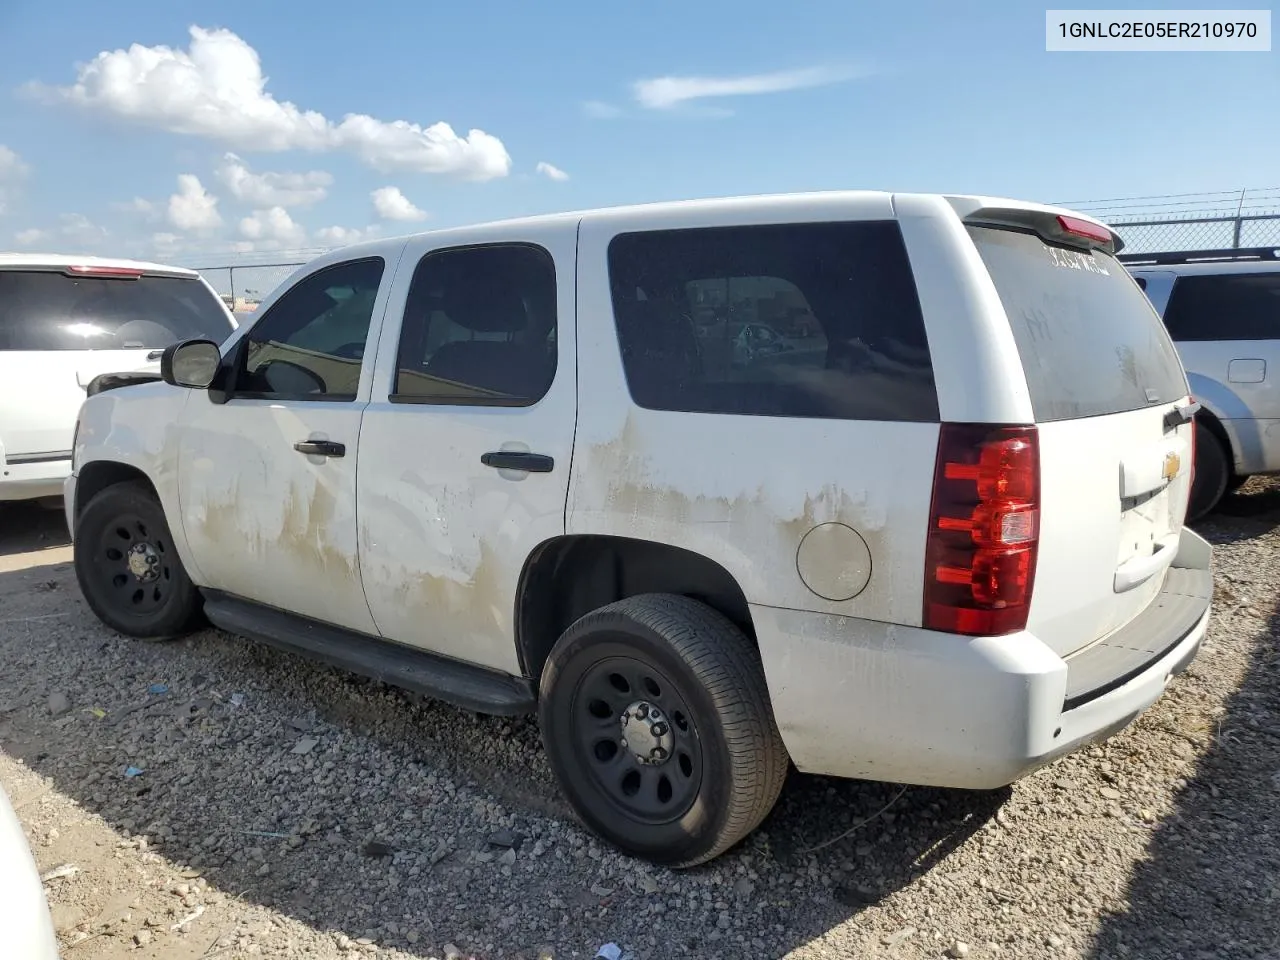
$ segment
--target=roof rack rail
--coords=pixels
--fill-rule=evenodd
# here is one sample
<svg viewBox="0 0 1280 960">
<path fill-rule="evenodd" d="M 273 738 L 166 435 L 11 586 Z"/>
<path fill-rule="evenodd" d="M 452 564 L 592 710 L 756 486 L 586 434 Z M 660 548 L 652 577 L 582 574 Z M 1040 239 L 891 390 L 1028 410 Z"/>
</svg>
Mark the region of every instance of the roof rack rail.
<svg viewBox="0 0 1280 960">
<path fill-rule="evenodd" d="M 1127 264 L 1140 264 L 1165 265 L 1201 262 L 1226 262 L 1256 260 L 1274 261 L 1280 259 L 1280 247 L 1258 247 L 1254 248 L 1229 248 L 1213 250 L 1131 253 L 1121 253 L 1116 258 Z"/>
</svg>

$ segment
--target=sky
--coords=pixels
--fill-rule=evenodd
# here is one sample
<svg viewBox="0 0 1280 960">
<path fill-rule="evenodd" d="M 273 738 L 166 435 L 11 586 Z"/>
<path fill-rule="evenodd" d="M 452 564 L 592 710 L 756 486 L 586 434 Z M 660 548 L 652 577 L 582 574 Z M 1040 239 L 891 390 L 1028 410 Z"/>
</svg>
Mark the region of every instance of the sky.
<svg viewBox="0 0 1280 960">
<path fill-rule="evenodd" d="M 1047 53 L 1044 6 L 1021 3 L 851 3 L 847 0 L 607 3 L 456 2 L 131 0 L 126 4 L 0 0 L 0 248 L 115 254 L 201 265 L 279 258 L 362 239 L 530 214 L 668 199 L 847 188 L 982 193 L 1053 202 L 1269 187 L 1280 183 L 1280 127 L 1275 122 L 1278 53 Z"/>
</svg>

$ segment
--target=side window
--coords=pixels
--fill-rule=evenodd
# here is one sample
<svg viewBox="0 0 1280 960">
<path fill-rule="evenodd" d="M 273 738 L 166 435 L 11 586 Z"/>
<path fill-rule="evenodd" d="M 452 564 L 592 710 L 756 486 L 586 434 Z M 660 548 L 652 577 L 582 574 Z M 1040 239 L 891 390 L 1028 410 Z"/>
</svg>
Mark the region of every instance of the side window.
<svg viewBox="0 0 1280 960">
<path fill-rule="evenodd" d="M 332 265 L 306 277 L 285 293 L 245 335 L 244 360 L 235 382 L 235 394 L 284 399 L 351 401 L 356 396 L 373 310 L 385 264 L 380 257 Z"/>
<path fill-rule="evenodd" d="M 540 401 L 550 388 L 556 372 L 556 276 L 553 258 L 544 248 L 525 244 L 499 244 L 434 251 L 425 255 L 416 268 L 407 299 L 391 401 L 469 405 L 528 406 Z"/>
<path fill-rule="evenodd" d="M 931 360 L 914 279 L 897 223 L 870 221 L 688 229 L 621 234 L 611 241 L 608 256 L 614 310 L 625 373 L 633 401 L 645 408 L 723 414 L 931 422 L 939 417 Z"/>
<path fill-rule="evenodd" d="M 1280 272 L 1252 274 L 1228 274 L 1178 277 L 1163 317 L 1174 341 L 1234 340 L 1280 339 Z"/>
</svg>

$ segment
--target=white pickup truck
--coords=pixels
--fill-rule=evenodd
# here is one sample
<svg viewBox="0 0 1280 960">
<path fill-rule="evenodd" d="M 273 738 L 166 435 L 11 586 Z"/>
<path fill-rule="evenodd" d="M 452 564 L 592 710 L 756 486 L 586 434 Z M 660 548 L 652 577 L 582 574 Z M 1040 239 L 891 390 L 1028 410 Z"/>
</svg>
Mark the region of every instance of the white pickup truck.
<svg viewBox="0 0 1280 960">
<path fill-rule="evenodd" d="M 713 859 L 755 828 L 773 807 L 787 770 L 974 789 L 996 788 L 1131 722 L 1195 656 L 1207 628 L 1211 589 L 1209 544 L 1185 528 L 1196 408 L 1175 349 L 1146 297 L 1112 255 L 1119 242 L 1103 224 L 1061 209 L 979 197 L 849 192 L 666 204 L 545 217 L 376 241 L 329 253 L 296 272 L 225 344 L 193 340 L 165 351 L 161 381 L 103 391 L 84 403 L 65 500 L 79 581 L 90 606 L 110 627 L 147 640 L 178 636 L 206 618 L 214 624 L 474 709 L 505 715 L 539 710 L 548 758 L 575 810 L 598 833 L 633 854 L 682 867 Z M 782 309 L 815 318 L 802 350 L 734 354 L 734 324 L 703 322 L 720 301 L 733 317 L 766 324 Z"/>
</svg>

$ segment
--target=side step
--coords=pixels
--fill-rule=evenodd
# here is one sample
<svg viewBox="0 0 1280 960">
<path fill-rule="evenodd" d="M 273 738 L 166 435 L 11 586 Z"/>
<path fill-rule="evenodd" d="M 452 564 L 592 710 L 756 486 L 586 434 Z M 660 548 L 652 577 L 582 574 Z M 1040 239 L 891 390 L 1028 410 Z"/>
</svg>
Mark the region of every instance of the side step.
<svg viewBox="0 0 1280 960">
<path fill-rule="evenodd" d="M 480 713 L 503 716 L 519 716 L 536 710 L 536 695 L 531 681 L 381 639 L 350 631 L 216 591 L 204 591 L 206 616 L 217 628 L 315 659 L 333 666 Z"/>
</svg>

